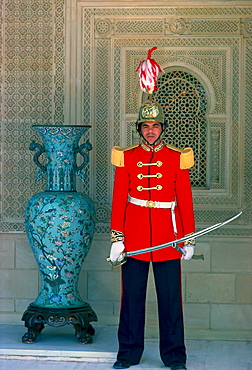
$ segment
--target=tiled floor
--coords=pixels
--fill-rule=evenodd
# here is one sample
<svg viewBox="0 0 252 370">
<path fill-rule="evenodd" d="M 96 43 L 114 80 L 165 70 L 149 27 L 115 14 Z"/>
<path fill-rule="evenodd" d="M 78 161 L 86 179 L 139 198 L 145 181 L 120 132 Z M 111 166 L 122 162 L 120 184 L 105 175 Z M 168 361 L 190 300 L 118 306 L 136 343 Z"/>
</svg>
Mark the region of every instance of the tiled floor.
<svg viewBox="0 0 252 370">
<path fill-rule="evenodd" d="M 46 327 L 38 338 L 34 344 L 23 344 L 21 340 L 22 336 L 27 330 L 22 326 L 16 326 L 0 325 L 0 370 L 19 370 L 23 369 L 28 370 L 32 369 L 41 370 L 48 369 L 53 370 L 57 369 L 80 370 L 94 370 L 111 369 L 116 357 L 117 347 L 116 327 L 112 327 L 96 328 L 96 332 L 93 343 L 89 345 L 85 345 L 79 344 L 76 338 L 72 327 L 66 327 L 58 328 Z M 248 341 L 218 341 L 196 340 L 188 340 L 186 343 L 187 347 L 188 359 L 187 366 L 189 370 L 252 370 L 252 342 Z M 131 368 L 137 370 L 143 369 L 147 370 L 166 369 L 159 358 L 158 345 L 158 339 L 146 339 L 146 346 L 142 360 L 140 364 Z"/>
</svg>

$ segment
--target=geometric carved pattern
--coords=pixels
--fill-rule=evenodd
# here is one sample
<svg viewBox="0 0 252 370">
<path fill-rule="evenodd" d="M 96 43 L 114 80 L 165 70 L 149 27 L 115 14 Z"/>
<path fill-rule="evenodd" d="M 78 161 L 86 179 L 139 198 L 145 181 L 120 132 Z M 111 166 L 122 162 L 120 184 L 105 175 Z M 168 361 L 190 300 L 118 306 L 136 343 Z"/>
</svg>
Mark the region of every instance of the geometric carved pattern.
<svg viewBox="0 0 252 370">
<path fill-rule="evenodd" d="M 119 46 L 126 49 L 126 76 L 131 79 L 125 81 L 126 85 L 125 98 L 126 111 L 129 116 L 133 114 L 137 118 L 138 107 L 138 103 L 137 95 L 139 91 L 139 85 L 136 76 L 136 82 L 131 76 L 136 68 L 140 60 L 146 58 L 146 51 L 142 51 L 144 46 L 148 49 L 150 45 L 154 44 L 161 48 L 155 51 L 155 58 L 160 65 L 165 66 L 170 64 L 168 63 L 184 64 L 186 61 L 188 73 L 192 67 L 193 74 L 197 67 L 197 74 L 201 76 L 202 81 L 206 75 L 212 85 L 214 96 L 211 96 L 212 102 L 215 98 L 214 110 L 212 112 L 216 126 L 218 121 L 222 128 L 219 144 L 219 148 L 215 148 L 220 154 L 218 161 L 221 167 L 220 183 L 216 183 L 216 179 L 208 179 L 208 189 L 204 194 L 198 195 L 197 191 L 194 191 L 194 201 L 195 205 L 216 206 L 224 205 L 233 206 L 238 204 L 238 191 L 239 181 L 236 174 L 238 173 L 238 151 L 234 149 L 238 147 L 239 133 L 238 134 L 239 111 L 238 102 L 239 104 L 240 85 L 239 66 L 241 62 L 240 55 L 239 40 L 234 37 L 221 37 L 217 39 L 209 37 L 193 38 L 185 38 L 181 36 L 175 39 L 165 38 L 157 40 L 152 39 L 146 40 L 141 40 L 147 44 L 142 46 L 140 51 L 135 48 L 139 41 L 134 39 L 118 39 L 114 41 L 115 52 L 119 53 Z M 124 96 L 119 89 L 114 91 L 114 96 L 119 97 L 124 100 Z M 232 90 L 232 102 L 230 105 L 227 99 L 227 92 Z M 211 189 L 218 189 L 222 189 L 222 195 L 216 196 L 216 192 L 210 193 Z M 120 66 L 114 66 L 114 75 L 120 74 Z M 234 142 L 232 155 L 230 151 L 231 147 L 227 144 L 227 140 Z M 169 49 L 179 45 L 182 49 L 178 51 L 173 51 Z M 231 155 L 232 157 L 232 167 L 226 160 Z M 212 55 L 217 62 L 212 64 L 211 59 Z M 208 163 L 209 171 L 211 172 L 212 163 Z M 226 124 L 222 124 L 223 118 L 224 117 Z M 206 51 L 206 45 L 211 49 Z M 208 119 L 212 122 L 210 113 Z M 230 127 L 232 121 L 232 131 Z M 213 139 L 210 134 L 209 138 Z M 218 142 L 215 140 L 214 145 Z M 132 144 L 127 142 L 128 145 Z"/>
<path fill-rule="evenodd" d="M 251 117 L 252 113 L 251 97 L 252 91 L 251 80 L 247 78 L 242 83 L 240 71 L 244 71 L 248 77 L 252 74 L 252 8 L 244 6 L 178 7 L 139 6 L 95 7 L 85 7 L 85 2 L 70 0 L 81 9 L 81 34 L 77 35 L 77 49 L 82 56 L 82 71 L 75 79 L 82 79 L 82 102 L 80 115 L 84 121 L 77 124 L 92 124 L 92 142 L 94 149 L 90 154 L 92 165 L 88 183 L 84 185 L 90 192 L 96 206 L 96 232 L 108 232 L 113 170 L 110 164 L 110 148 L 114 145 L 129 145 L 136 139 L 134 124 L 138 112 L 140 91 L 135 69 L 140 61 L 146 58 L 146 51 L 153 46 L 158 46 L 154 57 L 168 73 L 171 66 L 175 66 L 199 80 L 207 94 L 207 100 L 211 105 L 211 111 L 207 113 L 208 134 L 212 163 L 207 163 L 207 172 L 212 174 L 204 190 L 194 191 L 194 201 L 197 221 L 203 224 L 221 219 L 233 213 L 233 208 L 242 205 L 242 195 L 248 207 L 241 219 L 250 223 L 252 219 L 251 205 L 252 197 L 251 177 L 252 169 L 251 147 L 252 137 Z M 64 0 L 6 0 L 4 4 L 5 14 L 4 27 L 0 27 L 1 39 L 1 54 L 5 51 L 2 74 L 4 78 L 1 87 L 1 121 L 3 126 L 1 132 L 1 200 L 0 231 L 23 231 L 23 215 L 26 202 L 32 194 L 44 189 L 44 184 L 35 182 L 35 166 L 28 148 L 32 139 L 38 142 L 38 137 L 31 125 L 42 123 L 66 124 L 64 117 L 65 72 L 64 68 L 65 58 L 70 52 L 70 42 L 66 44 L 64 35 L 70 33 L 65 27 Z M 240 176 L 239 165 L 242 160 L 241 143 L 244 150 L 244 180 Z M 245 142 L 241 142 L 240 128 L 244 123 Z M 244 182 L 244 195 L 240 188 Z M 246 235 L 246 228 L 240 233 Z M 212 214 L 207 208 L 214 209 Z"/>
<path fill-rule="evenodd" d="M 219 139 L 209 134 L 209 140 L 212 139 L 212 144 L 208 143 L 211 154 L 211 160 L 208 164 L 210 174 L 215 164 L 219 167 L 215 170 L 214 177 L 208 178 L 208 186 L 209 190 L 204 190 L 204 193 L 198 193 L 194 190 L 194 203 L 197 211 L 197 205 L 207 207 L 223 207 L 228 206 L 230 216 L 234 213 L 233 207 L 237 207 L 239 203 L 238 194 L 239 178 L 234 174 L 238 172 L 238 157 L 237 150 L 231 153 L 231 146 L 226 144 L 231 141 L 235 143 L 235 147 L 238 147 L 239 134 L 238 131 L 238 113 L 237 104 L 239 101 L 239 87 L 240 83 L 239 76 L 240 54 L 239 43 L 236 38 L 219 38 L 214 40 L 216 48 L 211 47 L 210 54 L 221 55 L 222 61 L 226 61 L 218 66 L 220 72 L 217 76 L 215 72 L 217 69 L 216 64 L 213 65 L 213 71 L 211 71 L 211 62 L 202 64 L 202 58 L 198 58 L 197 54 L 200 55 L 205 52 L 205 62 L 207 59 L 207 52 L 200 49 L 199 40 L 203 49 L 207 44 L 211 45 L 211 38 L 191 38 L 189 42 L 187 38 L 180 37 L 174 41 L 169 39 L 151 40 L 141 40 L 147 44 L 141 46 L 141 50 L 154 44 L 163 48 L 173 46 L 176 41 L 177 46 L 181 43 L 182 47 L 187 47 L 187 53 L 190 54 L 190 63 L 194 71 L 197 66 L 199 73 L 204 72 L 212 83 L 212 88 L 217 81 L 215 92 L 219 92 L 211 99 L 218 98 L 220 104 L 215 104 L 214 112 L 212 112 L 214 119 L 212 123 L 210 114 L 208 118 L 210 121 L 210 130 L 218 125 L 221 129 Z M 143 51 L 136 50 L 138 40 L 126 39 L 117 39 L 114 43 L 115 52 L 119 53 L 119 47 L 125 48 L 125 58 L 127 58 L 126 68 L 134 71 L 140 61 L 146 57 Z M 133 116 L 137 117 L 137 105 L 134 104 L 139 101 L 136 91 L 134 99 L 134 89 L 127 88 L 125 92 L 126 97 L 125 101 L 126 109 L 129 119 L 126 118 L 126 131 L 130 129 Z M 155 53 L 155 59 L 163 66 L 168 65 L 163 61 L 167 60 L 166 55 L 172 51 L 168 50 L 158 50 Z M 177 64 L 181 64 L 189 59 L 184 52 L 179 51 L 176 60 Z M 114 96 L 120 97 L 124 103 L 124 94 L 119 89 L 114 91 Z M 226 99 L 229 89 L 233 90 L 231 106 Z M 120 75 L 120 64 L 117 71 L 117 66 L 114 66 L 114 76 Z M 191 51 L 188 42 L 193 48 L 196 44 L 199 50 Z M 132 77 L 130 82 L 126 81 L 127 87 L 133 86 Z M 226 162 L 231 154 L 232 159 L 232 166 L 230 166 L 231 162 Z M 131 72 L 127 70 L 126 77 L 131 76 Z M 221 193 L 217 194 L 215 190 L 221 189 Z M 188 62 L 187 67 L 188 73 L 190 71 Z M 218 221 L 218 215 L 216 211 L 216 221 Z M 133 143 L 127 141 L 127 145 Z M 207 220 L 201 219 L 201 223 Z M 214 153 L 211 152 L 214 146 Z M 229 114 L 232 118 L 230 122 Z M 206 218 L 209 214 L 205 213 Z M 139 91 L 138 83 L 137 88 Z M 223 121 L 224 116 L 225 124 Z"/>
<path fill-rule="evenodd" d="M 171 65 L 179 62 L 187 65 L 187 68 L 197 69 L 208 78 L 211 82 L 215 98 L 215 108 L 213 113 L 220 114 L 226 114 L 227 72 L 227 50 L 214 49 L 209 45 L 210 49 L 206 50 L 201 50 L 198 46 L 197 50 L 191 50 L 195 47 L 190 48 L 186 47 L 186 38 L 178 40 L 181 44 L 181 50 L 172 50 L 174 46 L 172 40 L 166 41 L 170 49 L 162 51 L 157 50 L 155 53 L 155 57 L 162 66 Z M 138 108 L 135 96 L 139 90 L 139 85 L 136 72 L 135 74 L 134 72 L 139 62 L 139 59 L 144 59 L 146 56 L 141 52 L 128 50 L 126 57 L 126 69 L 127 77 L 126 82 L 127 86 L 126 93 L 126 113 L 137 112 Z M 203 47 L 206 40 L 202 39 Z M 160 45 L 163 47 L 166 45 Z"/>
<path fill-rule="evenodd" d="M 250 97 L 252 96 L 252 78 L 247 78 L 245 82 L 245 143 L 244 148 L 245 166 L 244 170 L 245 172 L 244 195 L 247 206 L 244 216 L 246 221 L 252 226 L 252 183 L 251 179 L 252 169 L 252 152 L 251 148 L 252 138 L 252 125 L 251 121 L 252 113 L 252 101 Z M 252 38 L 246 40 L 246 64 L 245 75 L 252 77 Z M 250 31 L 252 35 L 252 19 L 250 19 Z"/>
<path fill-rule="evenodd" d="M 4 74 L 3 87 L 4 91 L 2 119 L 3 125 L 3 135 L 2 139 L 3 151 L 3 167 L 2 178 L 3 184 L 1 196 L 2 206 L 1 221 L 5 220 L 1 229 L 7 231 L 24 229 L 23 225 L 24 211 L 27 200 L 33 193 L 38 191 L 39 187 L 34 181 L 35 173 L 31 155 L 28 148 L 32 138 L 36 137 L 35 131 L 31 128 L 31 124 L 52 123 L 53 106 L 52 102 L 53 80 L 53 62 L 54 64 L 52 38 L 53 34 L 52 21 L 54 14 L 52 0 L 38 1 L 32 0 L 27 2 L 5 1 L 5 12 L 6 18 L 4 36 L 1 40 L 4 46 Z M 17 220 L 22 223 L 18 225 Z"/>
<path fill-rule="evenodd" d="M 224 20 L 217 20 L 205 21 L 207 20 L 201 21 L 203 20 L 191 21 L 189 23 L 189 28 L 191 33 L 194 34 L 196 33 L 201 34 L 209 33 L 222 34 L 237 34 L 240 28 L 240 24 L 239 20 L 235 20 L 231 21 L 222 19 Z"/>
<path fill-rule="evenodd" d="M 193 187 L 198 188 L 206 188 L 207 138 L 207 123 L 206 119 L 207 97 L 204 88 L 195 77 L 184 71 L 175 70 L 171 72 L 166 73 L 157 80 L 157 89 L 153 95 L 154 99 L 158 101 L 163 108 L 164 116 L 168 123 L 168 127 L 164 136 L 164 140 L 180 148 L 190 147 L 194 150 L 195 164 L 191 172 L 191 182 Z"/>
<path fill-rule="evenodd" d="M 64 10 L 65 0 L 58 0 L 53 2 L 55 8 L 54 11 L 55 15 L 54 19 L 55 23 L 55 32 L 54 36 L 55 50 L 55 58 L 57 62 L 55 65 L 54 95 L 53 105 L 54 107 L 54 124 L 61 125 L 65 122 L 64 113 L 64 102 L 65 72 L 64 68 L 65 58 L 64 52 L 65 50 L 65 46 L 64 42 L 65 38 L 65 19 Z"/>
<path fill-rule="evenodd" d="M 146 51 L 153 45 L 158 46 L 154 57 L 168 74 L 170 65 L 187 66 L 183 69 L 195 79 L 195 70 L 200 77 L 199 82 L 208 95 L 206 102 L 210 103 L 209 89 L 211 89 L 211 112 L 205 112 L 205 128 L 208 127 L 207 135 L 203 133 L 204 139 L 202 147 L 207 144 L 210 156 L 204 161 L 204 155 L 200 158 L 206 167 L 198 173 L 205 173 L 203 185 L 200 181 L 200 187 L 205 189 L 202 195 L 194 191 L 194 201 L 199 222 L 217 221 L 233 214 L 232 207 L 238 206 L 238 179 L 235 175 L 238 171 L 238 153 L 226 143 L 231 142 L 237 147 L 239 138 L 238 125 L 239 119 L 238 108 L 240 89 L 240 77 L 239 72 L 241 63 L 240 44 L 240 39 L 236 37 L 240 31 L 240 16 L 251 13 L 251 8 L 180 8 L 106 8 L 85 9 L 83 20 L 87 39 L 91 38 L 92 24 L 96 25 L 95 31 L 96 59 L 95 65 L 96 85 L 96 100 L 95 113 L 98 117 L 104 115 L 111 122 L 112 140 L 110 147 L 114 145 L 130 145 L 139 141 L 135 131 L 135 120 L 137 116 L 139 105 L 139 85 L 137 75 L 134 71 L 140 61 L 146 58 Z M 110 209 L 108 195 L 112 193 L 111 170 L 108 174 L 106 165 L 102 166 L 102 160 L 99 164 L 96 189 L 102 190 L 105 181 L 110 184 L 105 193 L 105 204 L 100 193 L 96 195 L 97 220 L 96 231 L 104 232 L 107 215 L 103 208 Z M 218 207 L 223 209 L 213 213 L 211 218 L 209 212 L 197 212 L 197 207 Z M 106 123 L 98 118 L 96 136 L 97 140 L 101 132 L 105 134 Z M 100 63 L 103 54 L 108 56 L 112 49 L 111 60 L 112 70 L 108 65 Z M 232 19 L 204 20 L 206 14 L 211 16 L 218 15 L 228 16 Z M 183 16 L 196 16 L 203 19 L 194 20 L 175 18 Z M 104 147 L 101 152 L 109 161 L 110 151 Z M 101 80 L 105 86 L 105 94 L 99 94 Z M 165 37 L 169 32 L 180 34 L 177 38 Z M 105 81 L 110 85 L 112 94 L 107 94 Z M 184 34 L 201 35 L 201 37 L 182 37 Z M 231 89 L 232 98 L 231 105 L 227 94 Z M 86 67 L 86 73 L 84 77 L 86 81 L 90 75 Z M 161 35 L 158 39 L 147 35 Z M 227 160 L 232 157 L 232 167 Z M 166 17 L 161 23 L 162 16 L 169 16 L 173 18 Z M 156 20 L 150 19 L 153 15 L 157 16 Z M 109 75 L 114 78 L 109 83 Z M 230 209 L 223 212 L 226 205 Z M 132 17 L 138 17 L 138 22 Z M 216 196 L 218 190 L 222 191 Z M 110 111 L 111 104 L 114 108 Z M 202 37 L 203 33 L 208 37 Z M 235 14 L 239 16 L 234 19 Z M 210 82 L 211 86 L 206 86 Z M 103 135 L 104 143 L 106 139 Z"/>
<path fill-rule="evenodd" d="M 149 34 L 150 29 L 152 33 L 153 34 L 160 34 L 162 29 L 163 29 L 163 22 L 162 20 L 158 21 L 146 21 L 138 20 L 132 21 L 129 20 L 125 21 L 116 21 L 116 33 L 121 34 L 143 34 Z"/>
<path fill-rule="evenodd" d="M 221 122 L 217 123 L 211 123 L 210 128 L 210 136 L 211 134 L 210 140 L 211 162 L 211 168 L 210 172 L 211 174 L 210 189 L 225 189 L 225 178 L 226 156 L 226 152 L 225 148 L 226 144 L 226 124 Z"/>
<path fill-rule="evenodd" d="M 109 168 L 110 164 L 109 165 L 108 157 L 104 155 L 104 148 L 109 149 L 109 127 L 108 123 L 109 121 L 108 102 L 107 98 L 103 98 L 109 96 L 109 84 L 104 83 L 104 72 L 109 70 L 108 40 L 101 40 L 97 46 L 96 55 L 97 55 L 96 62 L 96 66 L 98 73 L 96 73 L 95 96 L 95 120 L 97 133 L 96 136 L 96 158 L 95 167 L 99 174 L 99 181 L 96 182 L 95 193 L 95 200 L 101 202 L 107 201 L 108 188 L 107 188 Z M 103 73 L 99 72 L 103 71 Z"/>
<path fill-rule="evenodd" d="M 213 129 L 211 133 L 212 133 L 212 157 L 212 161 L 214 165 L 212 167 L 212 182 L 215 183 L 219 183 L 220 177 L 220 146 L 221 148 L 220 141 L 220 130 L 218 129 Z"/>
<path fill-rule="evenodd" d="M 250 18 L 246 19 L 244 23 L 245 23 L 245 30 L 248 32 L 246 33 L 252 34 L 252 18 L 248 19 Z"/>
<path fill-rule="evenodd" d="M 109 20 L 105 19 L 101 19 L 96 22 L 95 27 L 96 32 L 101 35 L 105 35 L 109 33 L 111 30 L 111 24 Z"/>
</svg>

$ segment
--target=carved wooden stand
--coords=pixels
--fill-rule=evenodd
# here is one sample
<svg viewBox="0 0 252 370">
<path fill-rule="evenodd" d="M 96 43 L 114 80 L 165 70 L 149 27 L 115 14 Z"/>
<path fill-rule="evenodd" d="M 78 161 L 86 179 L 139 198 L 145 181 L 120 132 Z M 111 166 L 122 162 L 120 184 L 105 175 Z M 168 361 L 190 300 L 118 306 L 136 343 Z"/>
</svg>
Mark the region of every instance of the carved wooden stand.
<svg viewBox="0 0 252 370">
<path fill-rule="evenodd" d="M 84 344 L 92 343 L 95 331 L 90 322 L 94 321 L 98 321 L 96 314 L 88 303 L 86 303 L 81 307 L 70 309 L 55 309 L 38 307 L 32 304 L 29 305 L 29 306 L 22 316 L 22 320 L 25 321 L 25 325 L 28 329 L 27 333 L 23 335 L 22 340 L 23 343 L 34 343 L 36 339 L 41 332 L 44 328 L 46 323 L 47 324 L 54 327 L 58 327 L 66 325 L 72 324 L 75 330 L 75 335 L 77 336 L 79 343 Z"/>
</svg>

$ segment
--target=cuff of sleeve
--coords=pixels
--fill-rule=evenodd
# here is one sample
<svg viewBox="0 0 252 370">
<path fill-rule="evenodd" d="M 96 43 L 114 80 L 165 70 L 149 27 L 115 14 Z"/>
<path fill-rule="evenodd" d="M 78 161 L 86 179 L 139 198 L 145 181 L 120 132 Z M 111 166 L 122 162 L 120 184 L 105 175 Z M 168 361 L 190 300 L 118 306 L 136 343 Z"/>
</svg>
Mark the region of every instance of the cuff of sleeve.
<svg viewBox="0 0 252 370">
<path fill-rule="evenodd" d="M 196 239 L 192 238 L 193 239 L 189 239 L 184 242 L 184 245 L 187 246 L 195 246 L 196 242 Z M 191 234 L 188 234 L 184 236 L 188 236 Z"/>
<path fill-rule="evenodd" d="M 114 230 L 111 230 L 111 243 L 120 242 L 118 241 L 124 242 L 124 234 L 122 232 Z"/>
</svg>

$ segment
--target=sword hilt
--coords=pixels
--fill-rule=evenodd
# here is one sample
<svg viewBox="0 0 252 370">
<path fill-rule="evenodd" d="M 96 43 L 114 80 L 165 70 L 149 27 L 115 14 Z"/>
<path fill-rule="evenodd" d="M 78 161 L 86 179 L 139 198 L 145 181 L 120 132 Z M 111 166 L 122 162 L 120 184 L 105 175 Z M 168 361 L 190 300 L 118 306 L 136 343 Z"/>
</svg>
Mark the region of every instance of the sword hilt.
<svg viewBox="0 0 252 370">
<path fill-rule="evenodd" d="M 177 243 L 173 243 L 172 246 L 175 249 L 181 253 L 181 254 L 185 256 L 186 255 L 186 251 L 182 248 L 177 245 Z M 197 255 L 194 254 L 192 257 L 192 259 L 199 260 L 199 259 L 204 260 L 204 256 L 203 254 Z"/>
<path fill-rule="evenodd" d="M 202 254 L 198 255 L 194 255 L 193 254 L 192 259 L 199 260 L 199 259 L 204 260 L 204 255 Z"/>
<path fill-rule="evenodd" d="M 123 265 L 125 262 L 126 264 L 127 258 L 125 253 L 123 253 L 123 257 L 125 257 L 119 261 L 120 260 L 117 260 L 114 262 L 111 261 L 110 257 L 107 257 L 106 260 L 111 266 L 116 267 Z"/>
</svg>

